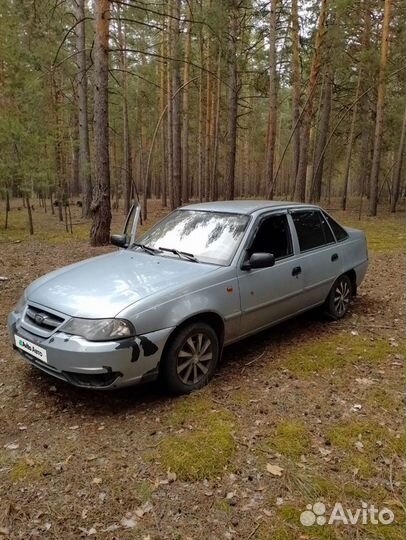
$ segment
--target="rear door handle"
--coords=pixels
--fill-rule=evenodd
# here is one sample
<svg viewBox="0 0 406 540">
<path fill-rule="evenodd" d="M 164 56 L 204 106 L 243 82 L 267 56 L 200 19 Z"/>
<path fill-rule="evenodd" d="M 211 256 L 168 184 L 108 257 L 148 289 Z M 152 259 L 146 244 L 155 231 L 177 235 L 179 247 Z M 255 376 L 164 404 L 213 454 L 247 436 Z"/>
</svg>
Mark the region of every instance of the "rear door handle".
<svg viewBox="0 0 406 540">
<path fill-rule="evenodd" d="M 333 262 L 337 260 L 338 260 L 339 257 L 337 253 L 334 253 L 331 257 L 331 261 Z"/>
<path fill-rule="evenodd" d="M 299 266 L 292 268 L 292 276 L 298 276 L 302 271 L 301 267 Z"/>
</svg>

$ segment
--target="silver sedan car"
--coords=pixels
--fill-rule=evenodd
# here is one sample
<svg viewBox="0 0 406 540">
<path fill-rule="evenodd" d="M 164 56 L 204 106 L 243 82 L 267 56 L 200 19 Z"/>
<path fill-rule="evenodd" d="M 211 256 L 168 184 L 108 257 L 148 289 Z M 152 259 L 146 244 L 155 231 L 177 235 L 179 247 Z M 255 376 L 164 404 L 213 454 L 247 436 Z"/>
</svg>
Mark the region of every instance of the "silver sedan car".
<svg viewBox="0 0 406 540">
<path fill-rule="evenodd" d="M 365 234 L 359 230 L 343 227 L 318 206 L 293 203 L 247 200 L 194 204 L 177 209 L 137 239 L 135 232 L 140 208 L 133 208 L 128 217 L 124 233 L 112 236 L 112 243 L 120 247 L 117 251 L 85 260 L 52 272 L 34 281 L 24 292 L 8 319 L 9 337 L 14 348 L 30 363 L 48 374 L 78 386 L 90 388 L 115 388 L 160 378 L 172 392 L 186 393 L 205 385 L 213 375 L 220 359 L 223 347 L 322 304 L 329 316 L 338 319 L 344 316 L 367 270 L 368 256 Z"/>
</svg>

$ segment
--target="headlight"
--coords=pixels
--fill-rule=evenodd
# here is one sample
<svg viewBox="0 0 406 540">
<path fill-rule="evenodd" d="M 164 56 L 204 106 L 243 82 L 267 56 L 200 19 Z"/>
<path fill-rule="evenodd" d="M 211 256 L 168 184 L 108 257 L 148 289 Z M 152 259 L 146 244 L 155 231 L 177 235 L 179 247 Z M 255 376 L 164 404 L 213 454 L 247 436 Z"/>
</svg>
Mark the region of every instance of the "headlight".
<svg viewBox="0 0 406 540">
<path fill-rule="evenodd" d="M 21 314 L 26 306 L 27 300 L 25 290 L 24 292 L 16 304 L 13 311 L 17 314 Z"/>
<path fill-rule="evenodd" d="M 70 334 L 81 336 L 90 341 L 106 341 L 126 338 L 135 336 L 135 330 L 133 326 L 129 321 L 120 319 L 91 319 L 73 318 L 60 328 L 60 331 Z"/>
</svg>

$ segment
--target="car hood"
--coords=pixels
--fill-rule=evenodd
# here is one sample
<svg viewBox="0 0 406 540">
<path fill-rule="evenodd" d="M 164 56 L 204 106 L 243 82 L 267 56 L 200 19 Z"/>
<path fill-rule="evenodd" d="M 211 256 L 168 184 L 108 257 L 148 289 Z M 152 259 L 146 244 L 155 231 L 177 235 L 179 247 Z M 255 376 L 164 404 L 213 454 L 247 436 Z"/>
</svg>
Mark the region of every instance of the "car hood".
<svg viewBox="0 0 406 540">
<path fill-rule="evenodd" d="M 115 252 L 85 260 L 49 273 L 32 283 L 27 290 L 27 300 L 71 316 L 90 318 L 114 317 L 125 308 L 140 300 L 169 288 L 175 288 L 217 269 L 219 267 L 202 263 L 195 263 L 169 256 L 154 256 L 140 251 L 120 250 Z"/>
</svg>

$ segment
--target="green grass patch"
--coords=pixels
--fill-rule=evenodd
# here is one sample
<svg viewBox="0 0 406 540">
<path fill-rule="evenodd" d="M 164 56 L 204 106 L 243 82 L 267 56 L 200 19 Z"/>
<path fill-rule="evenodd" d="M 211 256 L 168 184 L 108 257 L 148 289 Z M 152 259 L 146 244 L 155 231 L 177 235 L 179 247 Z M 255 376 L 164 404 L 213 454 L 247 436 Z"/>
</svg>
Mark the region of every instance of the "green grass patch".
<svg viewBox="0 0 406 540">
<path fill-rule="evenodd" d="M 266 440 L 267 445 L 274 451 L 281 454 L 290 459 L 295 460 L 299 459 L 301 455 L 305 454 L 310 449 L 311 439 L 307 427 L 302 422 L 295 420 L 287 420 L 279 423 L 276 427 L 273 434 Z"/>
<path fill-rule="evenodd" d="M 369 249 L 375 252 L 385 252 L 403 249 L 405 242 L 405 222 L 401 211 L 396 215 L 384 215 L 376 217 L 371 217 L 363 216 L 361 220 L 354 219 L 353 217 L 348 218 L 345 213 L 337 214 L 337 219 L 344 225 L 360 229 L 364 231 L 366 235 Z"/>
<path fill-rule="evenodd" d="M 366 402 L 373 407 L 377 407 L 385 409 L 389 411 L 393 411 L 401 407 L 402 407 L 402 396 L 401 392 L 395 392 L 392 390 L 390 391 L 380 386 L 376 386 L 371 388 L 366 395 Z"/>
<path fill-rule="evenodd" d="M 13 210 L 9 215 L 8 229 L 4 229 L 4 212 L 0 214 L 0 243 L 19 241 L 23 241 L 33 239 L 47 243 L 56 244 L 80 240 L 89 240 L 90 220 L 82 221 L 73 224 L 72 233 L 66 231 L 65 223 L 59 221 L 58 215 L 52 215 L 50 211 L 45 215 L 43 209 L 33 212 L 34 235 L 29 234 L 27 211 L 23 208 L 19 211 Z"/>
<path fill-rule="evenodd" d="M 370 479 L 377 475 L 377 461 L 380 456 L 385 456 L 390 458 L 395 454 L 402 457 L 404 450 L 404 437 L 398 437 L 386 427 L 370 421 L 362 420 L 337 424 L 329 428 L 327 432 L 327 436 L 333 445 L 342 450 L 344 455 L 342 462 L 344 467 L 352 470 L 356 469 L 359 477 L 365 479 Z"/>
<path fill-rule="evenodd" d="M 14 482 L 20 481 L 28 479 L 32 479 L 37 477 L 41 474 L 43 470 L 43 466 L 38 464 L 34 465 L 29 465 L 24 459 L 20 459 L 15 462 L 11 469 L 10 474 L 10 479 Z"/>
<path fill-rule="evenodd" d="M 299 503 L 296 505 L 290 504 L 284 504 L 276 509 L 275 516 L 264 521 L 260 527 L 256 538 L 259 540 L 294 540 L 302 538 L 308 540 L 338 540 L 345 537 L 339 535 L 333 526 L 303 526 L 300 522 L 300 515 L 302 511 L 306 509 L 306 503 Z"/>
<path fill-rule="evenodd" d="M 382 339 L 371 340 L 360 336 L 353 336 L 346 333 L 338 333 L 336 334 L 331 334 L 326 338 L 318 339 L 298 345 L 288 351 L 283 362 L 283 366 L 300 376 L 308 375 L 312 373 L 338 369 L 344 367 L 349 364 L 361 361 L 375 363 L 382 361 L 392 352 L 390 345 L 386 340 Z"/>
<path fill-rule="evenodd" d="M 165 469 L 176 473 L 178 478 L 182 480 L 196 480 L 213 477 L 221 474 L 233 455 L 235 448 L 234 440 L 232 435 L 233 425 L 233 416 L 225 409 L 214 407 L 213 403 L 206 399 L 193 396 L 180 399 L 174 407 L 167 423 L 176 428 L 185 428 L 162 438 L 156 453 L 153 457 L 158 460 Z"/>
</svg>

